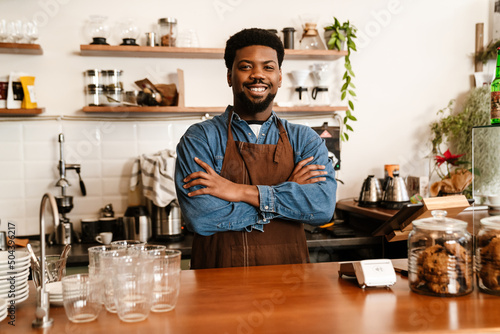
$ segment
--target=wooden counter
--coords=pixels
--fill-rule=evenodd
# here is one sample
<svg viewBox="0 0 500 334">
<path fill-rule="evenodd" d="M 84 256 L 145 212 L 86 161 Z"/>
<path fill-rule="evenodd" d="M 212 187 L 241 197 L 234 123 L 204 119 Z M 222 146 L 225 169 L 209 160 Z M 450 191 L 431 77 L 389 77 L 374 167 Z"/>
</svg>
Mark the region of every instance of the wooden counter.
<svg viewBox="0 0 500 334">
<path fill-rule="evenodd" d="M 53 326 L 45 331 L 31 329 L 31 323 L 34 318 L 36 300 L 33 288 L 28 300 L 18 305 L 15 315 L 16 327 L 9 326 L 6 319 L 0 325 L 0 333 L 87 333 L 91 334 L 132 333 L 190 333 L 287 333 L 313 334 L 324 333 L 400 333 L 404 332 L 419 333 L 479 333 L 500 331 L 500 319 L 497 312 L 500 298 L 475 291 L 467 296 L 452 298 L 431 297 L 415 294 L 409 290 L 407 278 L 398 276 L 396 285 L 388 289 L 360 289 L 353 279 L 340 279 L 338 275 L 339 263 L 317 263 L 310 264 L 182 271 L 181 291 L 176 309 L 166 313 L 153 313 L 144 321 L 132 324 L 121 322 L 117 316 L 103 310 L 97 320 L 86 324 L 73 324 L 68 320 L 62 307 L 51 307 L 51 316 L 54 320 Z"/>
</svg>

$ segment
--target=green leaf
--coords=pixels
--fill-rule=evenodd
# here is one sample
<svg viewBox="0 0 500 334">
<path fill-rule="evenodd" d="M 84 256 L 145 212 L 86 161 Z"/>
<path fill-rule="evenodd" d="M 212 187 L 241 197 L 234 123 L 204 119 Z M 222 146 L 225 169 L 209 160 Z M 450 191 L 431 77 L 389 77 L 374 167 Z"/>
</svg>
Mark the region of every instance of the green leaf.
<svg viewBox="0 0 500 334">
<path fill-rule="evenodd" d="M 348 83 L 344 83 L 341 89 L 341 91 L 343 91 L 347 90 L 348 86 Z"/>
<path fill-rule="evenodd" d="M 347 124 L 348 118 L 346 117 L 344 117 L 343 122 L 345 124 Z"/>
<path fill-rule="evenodd" d="M 348 103 L 352 111 L 353 109 L 354 111 L 354 106 L 353 102 L 349 100 Z"/>
<path fill-rule="evenodd" d="M 341 44 L 340 40 L 337 39 L 335 42 L 335 44 L 338 50 L 341 50 Z"/>
<path fill-rule="evenodd" d="M 341 41 L 345 41 L 346 39 L 346 38 L 341 31 L 338 31 L 339 36 L 338 34 L 338 36 Z"/>
<path fill-rule="evenodd" d="M 349 135 L 346 133 L 344 133 L 344 135 L 346 139 L 347 142 L 349 139 Z"/>
<path fill-rule="evenodd" d="M 347 110 L 346 113 L 346 118 L 349 118 L 347 117 L 352 116 L 352 114 L 350 110 Z"/>
<path fill-rule="evenodd" d="M 347 92 L 345 91 L 343 92 L 342 92 L 341 96 L 341 100 L 344 100 L 346 96 Z"/>
<path fill-rule="evenodd" d="M 355 117 L 351 115 L 347 117 L 349 118 L 349 120 L 353 121 L 357 121 L 356 117 Z"/>
<path fill-rule="evenodd" d="M 356 96 L 356 93 L 352 90 L 348 90 L 349 94 L 352 96 Z"/>
<path fill-rule="evenodd" d="M 346 124 L 345 125 L 346 129 L 350 131 L 353 131 L 353 129 L 350 125 Z"/>
</svg>

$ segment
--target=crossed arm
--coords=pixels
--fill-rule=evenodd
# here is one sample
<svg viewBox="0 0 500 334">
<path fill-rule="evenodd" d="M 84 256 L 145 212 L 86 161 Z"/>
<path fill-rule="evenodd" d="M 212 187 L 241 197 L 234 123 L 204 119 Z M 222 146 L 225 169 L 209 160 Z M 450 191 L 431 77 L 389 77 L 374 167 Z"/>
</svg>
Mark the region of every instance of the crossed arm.
<svg viewBox="0 0 500 334">
<path fill-rule="evenodd" d="M 258 208 L 260 204 L 259 199 L 259 194 L 257 186 L 253 185 L 238 184 L 224 178 L 218 174 L 206 163 L 195 157 L 195 162 L 202 167 L 205 171 L 194 172 L 183 179 L 184 184 L 182 188 L 187 189 L 199 185 L 204 187 L 188 193 L 189 197 L 208 194 L 230 202 L 245 202 L 253 206 Z M 324 165 L 317 165 L 315 164 L 307 165 L 308 162 L 312 161 L 315 157 L 309 157 L 299 162 L 295 167 L 291 175 L 287 181 L 294 182 L 301 184 L 309 184 L 327 180 L 320 176 L 327 174 Z"/>
</svg>

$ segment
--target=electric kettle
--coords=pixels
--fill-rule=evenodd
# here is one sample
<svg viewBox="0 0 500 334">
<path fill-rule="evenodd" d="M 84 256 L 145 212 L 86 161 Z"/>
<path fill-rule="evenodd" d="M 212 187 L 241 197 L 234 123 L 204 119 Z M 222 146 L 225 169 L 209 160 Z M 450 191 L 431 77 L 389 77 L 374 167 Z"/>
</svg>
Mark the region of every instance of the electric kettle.
<svg viewBox="0 0 500 334">
<path fill-rule="evenodd" d="M 387 176 L 384 182 L 383 191 L 384 191 L 382 199 L 381 206 L 388 209 L 396 209 L 398 210 L 402 208 L 405 203 L 410 203 L 409 197 L 407 189 L 405 182 L 403 178 L 399 176 L 399 171 L 393 171 L 393 177 Z"/>
<path fill-rule="evenodd" d="M 379 180 L 372 175 L 369 175 L 363 183 L 360 194 L 359 198 L 358 205 L 364 207 L 376 207 L 379 205 L 382 198 L 382 186 Z"/>
</svg>

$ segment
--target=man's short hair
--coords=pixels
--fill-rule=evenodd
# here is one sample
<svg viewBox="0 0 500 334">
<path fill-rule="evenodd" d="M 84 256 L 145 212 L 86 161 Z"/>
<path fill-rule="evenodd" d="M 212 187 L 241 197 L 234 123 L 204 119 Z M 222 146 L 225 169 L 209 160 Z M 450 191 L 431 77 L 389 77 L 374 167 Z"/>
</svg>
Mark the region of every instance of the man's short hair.
<svg viewBox="0 0 500 334">
<path fill-rule="evenodd" d="M 236 51 L 245 47 L 255 45 L 260 45 L 269 47 L 277 51 L 277 55 L 279 68 L 281 68 L 284 56 L 284 48 L 282 43 L 278 36 L 274 33 L 264 29 L 254 28 L 242 30 L 229 38 L 226 43 L 224 58 L 227 69 L 231 70 L 236 55 Z"/>
</svg>

